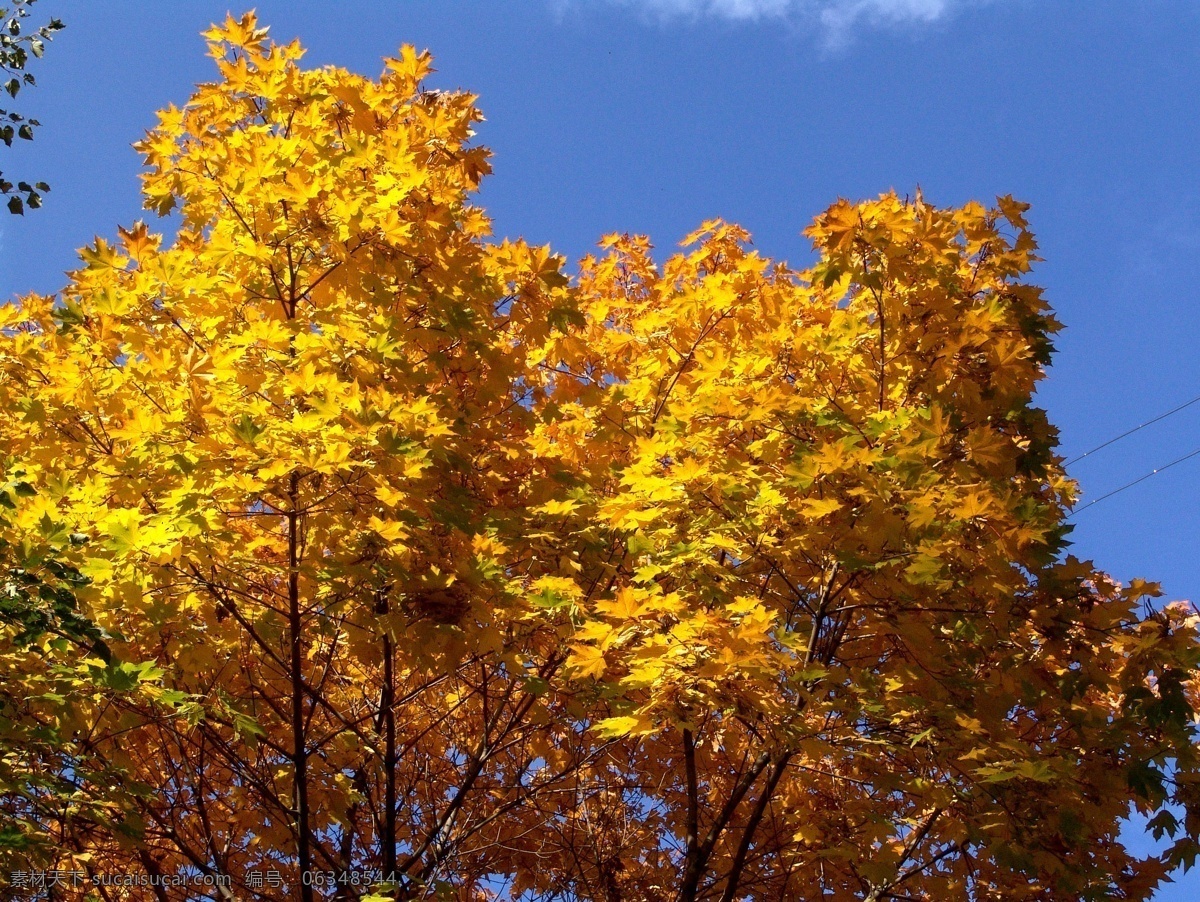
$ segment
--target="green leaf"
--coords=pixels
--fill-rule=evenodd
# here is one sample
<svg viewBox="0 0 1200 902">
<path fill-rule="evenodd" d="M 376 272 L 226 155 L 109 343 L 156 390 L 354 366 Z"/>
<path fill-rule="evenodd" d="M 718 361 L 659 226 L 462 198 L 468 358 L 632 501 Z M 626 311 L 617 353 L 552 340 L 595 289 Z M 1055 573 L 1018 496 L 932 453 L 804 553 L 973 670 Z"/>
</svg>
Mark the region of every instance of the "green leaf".
<svg viewBox="0 0 1200 902">
<path fill-rule="evenodd" d="M 526 692 L 535 697 L 539 697 L 546 694 L 549 690 L 550 686 L 549 682 L 541 677 L 530 676 L 525 679 L 524 684 Z"/>
<path fill-rule="evenodd" d="M 627 541 L 628 548 L 630 555 L 637 555 L 650 553 L 654 551 L 654 543 L 640 531 L 630 535 Z"/>
<path fill-rule="evenodd" d="M 253 444 L 256 439 L 265 431 L 265 427 L 259 425 L 253 421 L 248 414 L 243 414 L 238 421 L 234 423 L 233 428 L 234 434 L 249 444 Z"/>
<path fill-rule="evenodd" d="M 240 712 L 234 712 L 232 718 L 235 730 L 250 747 L 257 747 L 257 738 L 266 735 L 262 727 L 251 717 Z"/>
<path fill-rule="evenodd" d="M 102 677 L 103 684 L 116 691 L 127 691 L 131 690 L 141 683 L 161 679 L 163 671 L 150 662 L 139 663 L 123 662 L 116 664 L 111 664 L 104 669 Z"/>
<path fill-rule="evenodd" d="M 190 698 L 188 693 L 178 690 L 172 690 L 166 689 L 161 691 L 158 695 L 159 700 L 165 704 L 174 707 L 179 706 Z"/>
<path fill-rule="evenodd" d="M 7 825 L 2 829 L 0 829 L 0 848 L 19 850 L 29 849 L 30 839 L 28 835 L 13 825 Z"/>
<path fill-rule="evenodd" d="M 934 728 L 931 727 L 915 735 L 910 742 L 910 748 L 914 748 L 934 734 Z"/>
</svg>

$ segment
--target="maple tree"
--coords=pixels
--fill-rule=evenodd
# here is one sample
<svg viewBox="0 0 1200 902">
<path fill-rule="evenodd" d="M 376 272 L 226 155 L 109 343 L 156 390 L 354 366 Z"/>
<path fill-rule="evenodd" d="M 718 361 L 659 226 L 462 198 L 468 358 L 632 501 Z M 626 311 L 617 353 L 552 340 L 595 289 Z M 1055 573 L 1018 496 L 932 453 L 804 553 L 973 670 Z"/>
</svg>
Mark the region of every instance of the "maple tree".
<svg viewBox="0 0 1200 902">
<path fill-rule="evenodd" d="M 220 74 L 142 140 L 146 206 L 180 218 L 170 242 L 139 224 L 90 246 L 59 297 L 29 296 L 0 312 L 0 450 L 9 486 L 0 547 L 37 564 L 15 569 L 67 585 L 16 593 L 0 652 L 9 707 L 0 713 L 0 749 L 40 730 L 42 759 L 0 758 L 0 811 L 13 848 L 92 875 L 128 872 L 160 878 L 141 895 L 97 887 L 98 898 L 643 900 L 1145 898 L 1172 867 L 1194 861 L 1200 824 L 1196 723 L 1197 617 L 1183 604 L 1158 605 L 1153 584 L 1120 585 L 1064 552 L 1075 488 L 1055 451 L 1056 432 L 1031 402 L 1057 327 L 1038 289 L 1023 281 L 1037 250 L 1017 201 L 946 209 L 893 195 L 830 207 L 809 230 L 820 260 L 802 273 L 759 257 L 737 226 L 710 221 L 660 266 L 645 238 L 612 235 L 571 280 L 549 249 L 491 239 L 488 217 L 470 199 L 488 169 L 488 151 L 473 143 L 474 97 L 423 88 L 431 58 L 406 46 L 376 81 L 336 68 L 302 69 L 298 44 L 276 45 L 249 14 L 206 34 Z M 1132 805 L 1171 843 L 1162 856 L 1138 859 L 1118 835 Z M 205 888 L 167 885 L 177 875 L 214 878 Z"/>
</svg>

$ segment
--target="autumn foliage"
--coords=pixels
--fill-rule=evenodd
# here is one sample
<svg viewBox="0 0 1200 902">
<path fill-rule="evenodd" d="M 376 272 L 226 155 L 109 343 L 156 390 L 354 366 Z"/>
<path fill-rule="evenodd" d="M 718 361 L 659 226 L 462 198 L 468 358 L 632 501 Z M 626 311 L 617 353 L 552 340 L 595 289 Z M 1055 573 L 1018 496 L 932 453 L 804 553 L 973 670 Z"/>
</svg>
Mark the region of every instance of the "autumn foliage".
<svg viewBox="0 0 1200 902">
<path fill-rule="evenodd" d="M 473 143 L 474 98 L 422 88 L 431 58 L 406 47 L 376 81 L 337 68 L 301 69 L 299 45 L 273 45 L 250 15 L 207 34 L 220 74 L 142 140 L 146 207 L 179 218 L 170 241 L 139 223 L 87 248 L 63 292 L 0 307 L 0 462 L 5 468 L 0 548 L 12 576 L 0 621 L 0 865 L 229 878 L 227 887 L 104 889 L 101 899 L 817 900 L 1143 899 L 1172 867 L 1195 860 L 1200 821 L 1195 711 L 1196 619 L 1184 605 L 1156 605 L 1153 584 L 1119 585 L 1063 550 L 1076 489 L 1055 452 L 1056 433 L 1031 401 L 1058 326 L 1027 276 L 1036 249 L 1019 202 L 945 209 L 893 195 L 830 207 L 807 231 L 820 260 L 802 273 L 759 257 L 739 227 L 709 221 L 662 264 L 643 237 L 609 236 L 571 279 L 549 249 L 490 239 L 488 217 L 470 201 L 488 167 L 488 152 Z M 1118 835 L 1132 805 L 1165 837 L 1163 856 L 1138 860 Z"/>
</svg>

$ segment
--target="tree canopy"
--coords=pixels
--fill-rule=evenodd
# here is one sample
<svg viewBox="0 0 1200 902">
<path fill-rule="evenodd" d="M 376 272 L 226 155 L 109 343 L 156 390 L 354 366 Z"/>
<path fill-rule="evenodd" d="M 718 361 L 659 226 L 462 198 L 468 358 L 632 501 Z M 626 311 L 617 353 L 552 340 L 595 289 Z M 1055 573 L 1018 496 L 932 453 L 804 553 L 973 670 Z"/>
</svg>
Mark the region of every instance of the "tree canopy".
<svg viewBox="0 0 1200 902">
<path fill-rule="evenodd" d="M 144 896 L 80 886 L 77 898 L 470 900 L 1145 899 L 1171 868 L 1195 861 L 1200 823 L 1196 737 L 1197 616 L 1186 604 L 1159 604 L 1153 583 L 1120 584 L 1065 551 L 1076 490 L 1034 396 L 1059 326 L 1028 274 L 1038 257 L 1021 202 L 942 209 L 917 196 L 834 203 L 807 231 L 820 259 L 802 272 L 761 257 L 737 225 L 708 221 L 662 263 L 643 236 L 609 235 L 572 277 L 551 249 L 495 239 L 473 196 L 489 167 L 473 96 L 424 88 L 432 59 L 406 46 L 375 80 L 334 67 L 303 69 L 299 44 L 274 44 L 250 14 L 206 33 L 221 78 L 166 111 L 143 141 L 145 206 L 180 219 L 169 241 L 139 222 L 87 247 L 62 293 L 0 308 L 0 457 L 10 480 L 2 541 L 59 567 L 86 649 L 54 665 L 55 638 L 6 623 L 0 672 L 39 682 L 47 666 L 79 696 L 66 708 L 15 682 L 27 710 L 0 710 L 0 747 L 36 728 L 51 750 L 39 766 L 46 804 L 31 812 L 28 762 L 0 760 L 0 808 L 11 836 L 38 837 L 42 859 L 87 876 L 132 872 L 155 880 Z M 1121 842 L 1121 821 L 1136 808 L 1169 843 L 1161 857 L 1138 858 Z"/>
</svg>

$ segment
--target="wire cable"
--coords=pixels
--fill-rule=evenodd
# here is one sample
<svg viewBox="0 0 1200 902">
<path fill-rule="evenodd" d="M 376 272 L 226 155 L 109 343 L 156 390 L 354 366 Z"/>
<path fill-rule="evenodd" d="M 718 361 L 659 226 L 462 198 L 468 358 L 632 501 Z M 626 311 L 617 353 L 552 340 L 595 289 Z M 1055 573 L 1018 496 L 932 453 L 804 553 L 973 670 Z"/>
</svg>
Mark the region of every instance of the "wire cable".
<svg viewBox="0 0 1200 902">
<path fill-rule="evenodd" d="M 1116 495 L 1166 470 L 1195 457 L 1200 456 L 1200 447 L 1191 452 L 1147 473 L 1140 477 L 1128 483 L 1093 500 L 1072 512 L 1067 519 L 1071 518 L 1090 507 Z"/>
<path fill-rule="evenodd" d="M 1094 453 L 1103 449 L 1145 428 L 1171 416 L 1187 408 L 1200 402 L 1200 394 L 1190 400 L 1123 433 L 1114 437 L 1091 449 L 1065 462 L 1063 467 L 1069 467 Z"/>
</svg>

